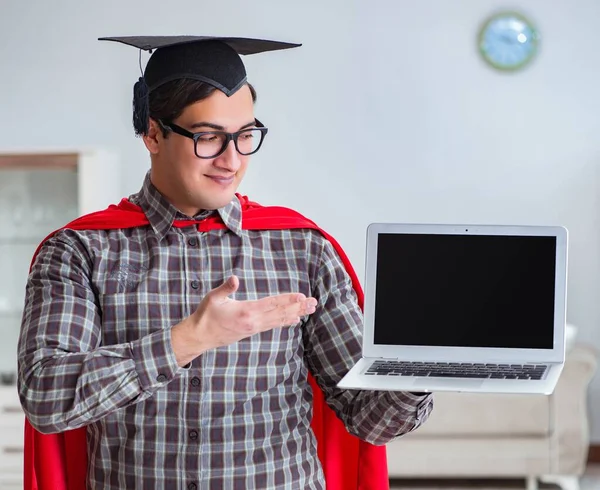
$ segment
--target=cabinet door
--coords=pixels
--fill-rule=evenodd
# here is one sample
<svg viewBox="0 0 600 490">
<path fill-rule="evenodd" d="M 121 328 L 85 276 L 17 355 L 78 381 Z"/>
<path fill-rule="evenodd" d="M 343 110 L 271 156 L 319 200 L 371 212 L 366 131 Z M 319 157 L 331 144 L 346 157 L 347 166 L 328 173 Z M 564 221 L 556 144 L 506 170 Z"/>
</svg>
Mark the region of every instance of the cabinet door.
<svg viewBox="0 0 600 490">
<path fill-rule="evenodd" d="M 25 417 L 18 398 L 16 387 L 12 386 L 0 386 L 0 490 L 15 488 L 19 488 L 22 484 L 23 460 L 23 430 Z"/>
</svg>

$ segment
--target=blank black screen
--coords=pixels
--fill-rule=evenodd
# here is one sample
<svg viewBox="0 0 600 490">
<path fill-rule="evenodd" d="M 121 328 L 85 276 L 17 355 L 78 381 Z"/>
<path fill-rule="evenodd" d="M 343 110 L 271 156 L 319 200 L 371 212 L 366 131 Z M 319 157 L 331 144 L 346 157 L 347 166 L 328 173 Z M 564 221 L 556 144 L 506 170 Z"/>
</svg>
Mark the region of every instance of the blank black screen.
<svg viewBox="0 0 600 490">
<path fill-rule="evenodd" d="M 378 238 L 374 334 L 375 344 L 396 345 L 513 348 L 551 349 L 553 344 L 556 238 L 541 236 L 428 235 L 416 234 L 381 234 Z"/>
</svg>

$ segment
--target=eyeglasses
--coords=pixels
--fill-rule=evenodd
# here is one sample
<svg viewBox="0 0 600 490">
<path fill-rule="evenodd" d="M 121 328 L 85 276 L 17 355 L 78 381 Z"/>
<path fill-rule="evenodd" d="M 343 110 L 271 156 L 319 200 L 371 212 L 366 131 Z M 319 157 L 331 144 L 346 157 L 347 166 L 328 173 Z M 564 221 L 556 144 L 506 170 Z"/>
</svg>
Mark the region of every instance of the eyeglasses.
<svg viewBox="0 0 600 490">
<path fill-rule="evenodd" d="M 187 130 L 169 121 L 159 121 L 162 127 L 175 133 L 194 140 L 194 152 L 198 158 L 207 159 L 215 158 L 224 153 L 230 141 L 233 141 L 237 152 L 245 156 L 251 155 L 255 153 L 259 150 L 268 131 L 268 129 L 259 121 L 255 119 L 256 127 L 241 130 L 234 133 L 230 133 L 222 131 L 206 131 L 194 133 Z"/>
</svg>

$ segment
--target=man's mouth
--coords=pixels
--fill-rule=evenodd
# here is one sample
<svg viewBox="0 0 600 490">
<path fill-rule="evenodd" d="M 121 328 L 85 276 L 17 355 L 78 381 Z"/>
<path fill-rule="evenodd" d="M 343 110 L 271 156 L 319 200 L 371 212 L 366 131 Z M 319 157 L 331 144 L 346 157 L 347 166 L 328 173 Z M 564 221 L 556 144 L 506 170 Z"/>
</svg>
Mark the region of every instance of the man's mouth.
<svg viewBox="0 0 600 490">
<path fill-rule="evenodd" d="M 229 177 L 222 176 L 210 175 L 206 175 L 206 178 L 207 177 L 216 183 L 220 185 L 225 186 L 232 184 L 234 180 L 234 175 L 228 176 Z"/>
</svg>

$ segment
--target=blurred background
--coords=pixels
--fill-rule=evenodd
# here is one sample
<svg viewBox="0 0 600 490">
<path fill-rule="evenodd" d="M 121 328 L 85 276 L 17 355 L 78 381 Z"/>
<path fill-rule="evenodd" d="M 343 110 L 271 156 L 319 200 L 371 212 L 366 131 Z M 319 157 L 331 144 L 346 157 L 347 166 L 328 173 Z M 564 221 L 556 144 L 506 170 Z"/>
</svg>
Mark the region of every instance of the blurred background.
<svg viewBox="0 0 600 490">
<path fill-rule="evenodd" d="M 374 221 L 491 224 L 542 224 L 566 226 L 570 232 L 567 321 L 577 328 L 577 342 L 600 350 L 600 92 L 600 32 L 597 28 L 600 6 L 597 0 L 571 2 L 478 0 L 368 0 L 221 2 L 173 0 L 81 2 L 77 0 L 33 1 L 0 0 L 0 154 L 41 152 L 82 153 L 99 150 L 113 154 L 110 172 L 95 187 L 98 206 L 138 191 L 150 162 L 142 141 L 134 136 L 131 121 L 132 86 L 140 75 L 138 50 L 123 45 L 96 41 L 103 36 L 188 34 L 257 37 L 303 43 L 302 48 L 244 57 L 250 80 L 258 91 L 257 116 L 270 130 L 264 146 L 253 160 L 240 191 L 258 202 L 293 207 L 317 222 L 341 242 L 362 279 L 364 272 L 365 228 Z M 63 169 L 61 176 L 25 175 L 13 164 L 0 169 L 0 217 L 5 245 L 0 256 L 0 312 L 14 312 L 1 328 L 7 340 L 0 348 L 4 371 L 11 372 L 18 326 L 15 321 L 30 256 L 39 237 L 78 213 L 75 186 L 83 184 Z M 478 51 L 478 34 L 483 24 L 494 12 L 516 10 L 531 20 L 540 33 L 539 51 L 528 67 L 513 73 L 496 70 L 486 64 Z M 593 446 L 600 446 L 600 377 L 594 375 L 582 396 L 588 412 L 582 422 Z M 18 232 L 21 214 L 35 230 Z M 15 246 L 15 235 L 26 247 Z M 142 54 L 142 66 L 150 55 Z"/>
</svg>

